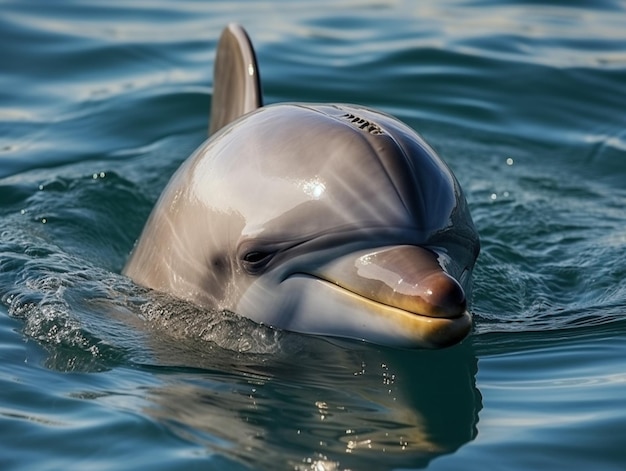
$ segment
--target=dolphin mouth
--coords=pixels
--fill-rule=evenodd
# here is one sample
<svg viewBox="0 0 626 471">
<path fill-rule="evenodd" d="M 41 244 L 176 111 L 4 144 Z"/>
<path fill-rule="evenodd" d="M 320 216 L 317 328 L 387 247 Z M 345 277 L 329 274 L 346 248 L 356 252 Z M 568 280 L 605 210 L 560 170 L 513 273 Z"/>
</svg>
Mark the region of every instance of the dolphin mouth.
<svg viewBox="0 0 626 471">
<path fill-rule="evenodd" d="M 365 326 L 372 326 L 376 329 L 381 328 L 389 332 L 390 338 L 395 335 L 400 342 L 436 348 L 456 344 L 468 335 L 472 326 L 472 320 L 469 314 L 464 290 L 457 280 L 446 272 L 434 251 L 418 246 L 401 245 L 362 251 L 345 255 L 334 260 L 311 273 L 299 273 L 298 275 L 318 283 L 318 297 L 332 299 L 333 305 L 340 306 Z"/>
<path fill-rule="evenodd" d="M 362 299 L 364 303 L 371 303 L 382 307 L 401 311 L 409 315 L 422 317 L 430 319 L 447 319 L 452 320 L 460 318 L 468 313 L 465 302 L 459 303 L 458 307 L 454 307 L 451 309 L 445 309 L 435 305 L 429 305 L 429 303 L 419 300 L 413 300 L 414 304 L 419 307 L 407 307 L 401 303 L 395 304 L 361 294 L 349 287 L 343 285 L 335 281 L 316 276 L 311 276 L 323 282 L 334 285 L 336 289 L 344 291 L 347 295 Z"/>
<path fill-rule="evenodd" d="M 298 273 L 289 278 L 297 278 L 318 284 L 317 296 L 326 300 L 328 305 L 333 307 L 334 312 L 327 314 L 339 321 L 350 326 L 345 331 L 337 332 L 339 336 L 371 341 L 390 346 L 405 348 L 426 348 L 435 349 L 453 346 L 467 337 L 472 328 L 472 317 L 466 309 L 447 317 L 437 317 L 409 310 L 368 297 L 346 288 L 332 281 L 316 275 Z M 334 309 L 341 309 L 341 314 Z M 360 336 L 357 332 L 364 332 Z M 339 316 L 344 317 L 340 321 Z"/>
</svg>

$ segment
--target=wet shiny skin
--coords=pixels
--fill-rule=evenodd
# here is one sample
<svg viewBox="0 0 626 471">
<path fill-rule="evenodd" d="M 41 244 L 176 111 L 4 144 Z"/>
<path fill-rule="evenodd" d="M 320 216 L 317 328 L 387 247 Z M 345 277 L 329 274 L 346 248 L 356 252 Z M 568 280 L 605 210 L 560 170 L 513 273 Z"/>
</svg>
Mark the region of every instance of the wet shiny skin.
<svg viewBox="0 0 626 471">
<path fill-rule="evenodd" d="M 227 127 L 210 139 L 177 171 L 159 200 L 124 272 L 138 282 L 206 306 L 228 309 L 265 324 L 296 331 L 369 340 L 373 342 L 412 347 L 446 345 L 461 340 L 472 327 L 464 294 L 478 249 L 478 240 L 460 188 L 447 167 L 417 134 L 394 118 L 365 108 L 347 106 L 282 104 L 262 108 Z M 347 114 L 375 123 L 381 133 L 373 134 L 344 118 Z M 325 279 L 344 289 L 329 296 L 314 279 Z M 386 306 L 410 315 L 401 322 L 379 306 Z M 246 256 L 268 254 L 262 264 L 248 262 Z M 295 283 L 286 282 L 295 274 L 310 274 Z M 420 327 L 406 329 L 407 319 Z"/>
</svg>

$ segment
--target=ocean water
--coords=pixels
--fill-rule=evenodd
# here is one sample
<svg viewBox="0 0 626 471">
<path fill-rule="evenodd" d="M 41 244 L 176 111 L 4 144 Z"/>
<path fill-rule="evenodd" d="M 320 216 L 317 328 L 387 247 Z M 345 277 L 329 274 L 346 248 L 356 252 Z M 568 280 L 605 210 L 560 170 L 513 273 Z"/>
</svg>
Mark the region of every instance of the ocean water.
<svg viewBox="0 0 626 471">
<path fill-rule="evenodd" d="M 460 470 L 623 470 L 626 463 L 626 1 L 387 0 L 293 2 L 289 1 L 57 0 L 4 0 L 0 8 L 0 386 L 0 470 L 114 469 L 187 470 Z M 440 351 L 409 351 L 281 332 L 223 313 L 213 313 L 141 288 L 119 273 L 156 199 L 177 166 L 205 139 L 212 92 L 212 65 L 220 29 L 233 20 L 246 26 L 256 46 L 267 101 L 355 102 L 392 113 L 420 132 L 452 167 L 465 190 L 482 242 L 473 289 L 474 333 L 460 345 Z"/>
</svg>

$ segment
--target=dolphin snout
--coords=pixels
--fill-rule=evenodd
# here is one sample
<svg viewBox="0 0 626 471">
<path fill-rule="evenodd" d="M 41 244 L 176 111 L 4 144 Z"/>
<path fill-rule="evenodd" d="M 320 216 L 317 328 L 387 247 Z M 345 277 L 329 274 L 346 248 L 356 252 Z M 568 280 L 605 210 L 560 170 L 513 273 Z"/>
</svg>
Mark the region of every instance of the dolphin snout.
<svg viewBox="0 0 626 471">
<path fill-rule="evenodd" d="M 438 317 L 453 318 L 461 315 L 467 310 L 467 305 L 464 290 L 454 278 L 442 271 L 438 271 L 427 276 L 419 282 L 425 287 L 426 295 L 423 299 L 425 304 L 425 311 L 421 314 L 432 317 Z"/>
<path fill-rule="evenodd" d="M 363 252 L 342 257 L 322 271 L 325 278 L 343 288 L 363 297 L 382 304 L 426 317 L 452 319 L 460 317 L 466 313 L 467 305 L 465 293 L 461 285 L 441 267 L 435 254 L 429 250 L 417 246 L 401 245 Z"/>
</svg>

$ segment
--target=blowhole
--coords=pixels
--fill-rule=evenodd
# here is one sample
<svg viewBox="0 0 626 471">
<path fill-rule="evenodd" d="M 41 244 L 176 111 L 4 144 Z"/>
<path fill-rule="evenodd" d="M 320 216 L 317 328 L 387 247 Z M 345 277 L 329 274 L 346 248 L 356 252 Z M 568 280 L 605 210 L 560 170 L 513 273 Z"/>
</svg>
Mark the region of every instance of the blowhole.
<svg viewBox="0 0 626 471">
<path fill-rule="evenodd" d="M 381 135 L 385 132 L 376 124 L 363 118 L 358 116 L 351 113 L 347 113 L 341 116 L 341 118 L 345 119 L 352 123 L 356 127 L 372 135 Z"/>
</svg>

